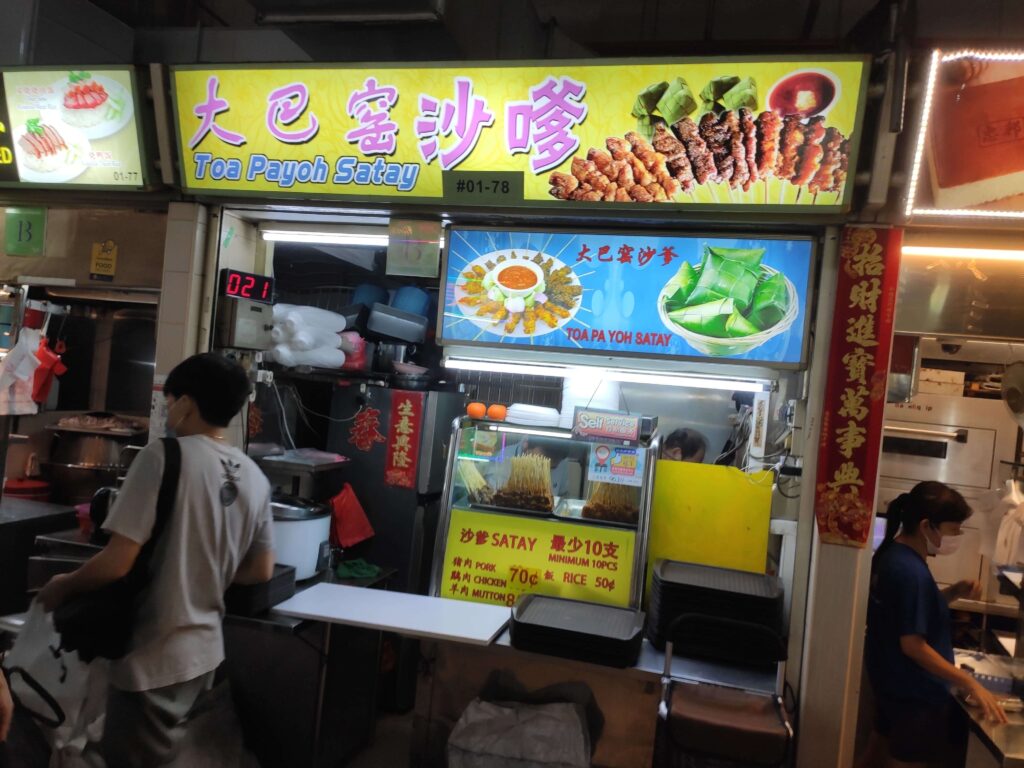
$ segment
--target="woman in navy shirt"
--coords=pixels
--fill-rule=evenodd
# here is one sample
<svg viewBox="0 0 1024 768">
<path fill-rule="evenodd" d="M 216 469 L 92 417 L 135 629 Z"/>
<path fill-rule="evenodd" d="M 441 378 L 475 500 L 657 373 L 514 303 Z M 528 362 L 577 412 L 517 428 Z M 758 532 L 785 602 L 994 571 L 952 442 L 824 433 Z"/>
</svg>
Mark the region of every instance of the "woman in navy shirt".
<svg viewBox="0 0 1024 768">
<path fill-rule="evenodd" d="M 890 503 L 885 540 L 873 560 L 867 624 L 866 663 L 877 704 L 877 715 L 870 746 L 858 764 L 861 768 L 926 766 L 947 754 L 950 731 L 955 729 L 956 708 L 949 689 L 955 687 L 969 693 L 990 719 L 1003 724 L 1007 720 L 995 697 L 969 674 L 954 665 L 949 602 L 978 595 L 981 586 L 975 581 L 964 581 L 940 591 L 927 566 L 927 557 L 955 553 L 961 541 L 961 526 L 972 512 L 962 495 L 942 483 L 929 481 L 919 484 Z"/>
</svg>

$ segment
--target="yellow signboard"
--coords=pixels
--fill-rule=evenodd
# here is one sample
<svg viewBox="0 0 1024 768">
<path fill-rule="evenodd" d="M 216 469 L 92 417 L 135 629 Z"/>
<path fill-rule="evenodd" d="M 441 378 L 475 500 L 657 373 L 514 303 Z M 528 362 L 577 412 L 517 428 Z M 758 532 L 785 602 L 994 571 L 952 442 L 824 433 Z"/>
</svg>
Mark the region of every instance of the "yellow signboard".
<svg viewBox="0 0 1024 768">
<path fill-rule="evenodd" d="M 630 602 L 636 534 L 630 530 L 562 522 L 544 518 L 530 518 L 452 509 L 439 596 L 449 598 L 511 606 L 520 595 L 528 593 L 582 600 L 626 607 Z"/>
<path fill-rule="evenodd" d="M 111 240 L 101 242 L 93 242 L 91 252 L 90 279 L 99 281 L 112 282 L 116 275 L 118 251 L 117 243 Z"/>
<path fill-rule="evenodd" d="M 639 202 L 684 206 L 786 207 L 815 212 L 833 212 L 847 206 L 860 131 L 868 62 L 862 57 L 821 57 L 808 60 L 736 58 L 732 60 L 619 61 L 600 63 L 557 62 L 510 66 L 384 65 L 370 69 L 337 67 L 175 68 L 173 81 L 184 182 L 189 191 L 402 199 L 415 202 L 445 201 L 474 205 L 544 204 L 627 207 Z"/>
</svg>

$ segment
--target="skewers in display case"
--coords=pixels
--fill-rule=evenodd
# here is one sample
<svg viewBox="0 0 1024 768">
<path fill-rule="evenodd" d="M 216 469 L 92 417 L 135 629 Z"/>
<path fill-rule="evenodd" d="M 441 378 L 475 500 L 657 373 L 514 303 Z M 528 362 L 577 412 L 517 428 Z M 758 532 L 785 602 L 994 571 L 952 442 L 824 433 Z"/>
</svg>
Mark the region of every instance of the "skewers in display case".
<svg viewBox="0 0 1024 768">
<path fill-rule="evenodd" d="M 512 457 L 510 461 L 510 472 L 507 483 L 494 494 L 493 504 L 504 507 L 533 510 L 551 513 L 554 503 L 551 480 L 551 461 L 548 457 L 533 455 Z"/>
<path fill-rule="evenodd" d="M 493 503 L 494 491 L 484 478 L 477 467 L 475 462 L 464 459 L 460 459 L 457 466 L 459 475 L 466 490 L 468 498 L 471 503 L 488 505 Z"/>
<path fill-rule="evenodd" d="M 639 488 L 603 482 L 594 482 L 591 487 L 590 494 L 582 510 L 582 517 L 590 519 L 629 524 L 636 524 L 639 517 Z"/>
</svg>

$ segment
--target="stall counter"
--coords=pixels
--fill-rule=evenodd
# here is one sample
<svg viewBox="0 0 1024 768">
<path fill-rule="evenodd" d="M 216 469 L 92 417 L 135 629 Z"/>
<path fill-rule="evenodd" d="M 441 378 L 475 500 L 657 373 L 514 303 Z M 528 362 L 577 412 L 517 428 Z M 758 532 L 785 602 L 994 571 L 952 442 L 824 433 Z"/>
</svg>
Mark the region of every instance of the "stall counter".
<svg viewBox="0 0 1024 768">
<path fill-rule="evenodd" d="M 511 649 L 510 635 L 505 628 L 512 614 L 508 608 L 442 598 L 393 592 L 371 592 L 362 588 L 330 584 L 318 584 L 276 606 L 273 611 L 278 615 L 393 632 L 411 637 Z M 756 692 L 773 693 L 776 683 L 775 673 L 676 656 L 672 664 L 672 676 L 677 679 L 741 688 Z M 645 638 L 638 661 L 631 671 L 659 678 L 663 672 L 664 654 L 656 649 Z"/>
<path fill-rule="evenodd" d="M 1005 725 L 996 725 L 986 719 L 978 708 L 969 706 L 957 698 L 970 720 L 970 731 L 965 768 L 1024 768 L 1024 713 L 1008 713 L 1009 723 Z"/>
</svg>

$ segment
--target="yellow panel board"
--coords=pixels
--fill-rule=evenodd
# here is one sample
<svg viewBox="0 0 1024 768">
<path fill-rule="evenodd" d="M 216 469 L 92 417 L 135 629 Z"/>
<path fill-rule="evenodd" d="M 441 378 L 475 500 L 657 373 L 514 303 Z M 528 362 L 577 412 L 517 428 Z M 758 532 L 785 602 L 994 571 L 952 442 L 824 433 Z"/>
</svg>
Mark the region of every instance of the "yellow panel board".
<svg viewBox="0 0 1024 768">
<path fill-rule="evenodd" d="M 657 462 L 648 549 L 649 567 L 661 558 L 760 573 L 765 571 L 770 516 L 772 472 L 746 474 L 735 468 L 692 463 L 661 460 Z"/>
<path fill-rule="evenodd" d="M 451 514 L 440 591 L 442 597 L 511 606 L 521 594 L 530 593 L 581 600 L 617 606 L 628 606 L 630 601 L 636 532 L 631 530 L 578 524 L 548 519 L 470 511 L 455 508 Z"/>
</svg>

